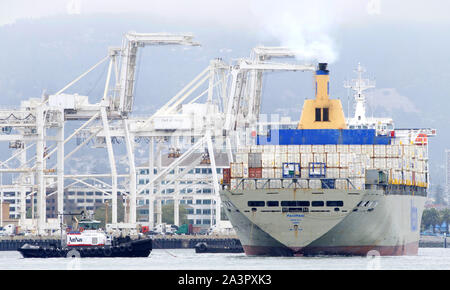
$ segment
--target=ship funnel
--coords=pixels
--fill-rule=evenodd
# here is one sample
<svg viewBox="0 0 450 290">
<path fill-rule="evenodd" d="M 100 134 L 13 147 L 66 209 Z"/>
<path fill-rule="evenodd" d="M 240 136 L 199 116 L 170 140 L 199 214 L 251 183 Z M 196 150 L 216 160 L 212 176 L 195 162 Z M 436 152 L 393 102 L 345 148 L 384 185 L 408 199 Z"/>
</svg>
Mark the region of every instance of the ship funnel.
<svg viewBox="0 0 450 290">
<path fill-rule="evenodd" d="M 327 65 L 329 64 L 325 63 L 319 63 L 318 66 L 318 71 L 317 69 L 316 74 L 321 75 L 330 73 L 329 72 L 329 70 L 327 70 Z"/>
</svg>

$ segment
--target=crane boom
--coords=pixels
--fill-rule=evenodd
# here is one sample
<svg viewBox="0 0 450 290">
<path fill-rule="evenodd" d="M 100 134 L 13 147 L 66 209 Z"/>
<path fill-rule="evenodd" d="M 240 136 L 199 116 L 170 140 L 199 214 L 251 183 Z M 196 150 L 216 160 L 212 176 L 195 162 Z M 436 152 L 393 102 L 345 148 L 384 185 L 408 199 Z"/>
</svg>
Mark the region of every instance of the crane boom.
<svg viewBox="0 0 450 290">
<path fill-rule="evenodd" d="M 193 41 L 193 35 L 189 34 L 152 33 L 142 33 L 130 32 L 125 35 L 125 44 L 121 51 L 121 55 L 122 59 L 121 64 L 121 68 L 119 82 L 116 87 L 116 89 L 119 93 L 118 97 L 115 98 L 115 104 L 121 114 L 125 116 L 132 111 L 135 77 L 136 63 L 136 59 L 138 47 L 143 47 L 149 45 L 180 45 L 199 46 L 200 44 Z"/>
</svg>

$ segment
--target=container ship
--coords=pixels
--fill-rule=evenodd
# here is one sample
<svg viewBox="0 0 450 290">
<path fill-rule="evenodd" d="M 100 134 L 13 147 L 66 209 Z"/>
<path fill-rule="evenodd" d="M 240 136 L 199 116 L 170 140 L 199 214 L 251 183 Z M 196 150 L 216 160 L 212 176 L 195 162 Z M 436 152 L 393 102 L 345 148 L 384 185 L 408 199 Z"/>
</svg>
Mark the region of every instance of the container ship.
<svg viewBox="0 0 450 290">
<path fill-rule="evenodd" d="M 362 67 L 358 65 L 358 78 L 344 85 L 355 91 L 355 116 L 346 120 L 340 99 L 331 99 L 329 95 L 329 71 L 326 63 L 319 63 L 315 73 L 315 98 L 305 100 L 297 129 L 269 129 L 265 134 L 257 134 L 255 144 L 237 148 L 235 160 L 225 172 L 220 194 L 225 211 L 236 232 L 247 255 L 286 256 L 329 255 L 366 255 L 373 250 L 380 255 L 416 255 L 418 251 L 420 224 L 428 187 L 428 138 L 436 134 L 435 129 L 397 129 L 390 118 L 366 118 L 364 91 L 375 85 L 371 82 L 362 78 Z"/>
</svg>

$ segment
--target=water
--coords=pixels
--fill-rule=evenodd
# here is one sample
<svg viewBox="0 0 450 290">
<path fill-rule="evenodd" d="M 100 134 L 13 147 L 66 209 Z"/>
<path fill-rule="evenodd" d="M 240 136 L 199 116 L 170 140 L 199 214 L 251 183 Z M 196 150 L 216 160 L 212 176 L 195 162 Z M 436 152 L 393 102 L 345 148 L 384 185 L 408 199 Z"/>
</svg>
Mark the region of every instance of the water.
<svg viewBox="0 0 450 290">
<path fill-rule="evenodd" d="M 423 269 L 450 270 L 450 248 L 420 248 L 418 256 L 366 257 L 249 257 L 244 254 L 196 254 L 194 249 L 176 249 L 170 250 L 154 249 L 148 258 L 77 258 L 69 259 L 63 258 L 35 259 L 24 259 L 17 251 L 0 252 L 0 269 L 42 269 L 69 270 L 73 269 L 88 270 L 96 269 L 107 270 L 140 270 L 144 269 L 153 270 L 264 270 L 329 269 L 333 270 L 350 269 Z"/>
</svg>

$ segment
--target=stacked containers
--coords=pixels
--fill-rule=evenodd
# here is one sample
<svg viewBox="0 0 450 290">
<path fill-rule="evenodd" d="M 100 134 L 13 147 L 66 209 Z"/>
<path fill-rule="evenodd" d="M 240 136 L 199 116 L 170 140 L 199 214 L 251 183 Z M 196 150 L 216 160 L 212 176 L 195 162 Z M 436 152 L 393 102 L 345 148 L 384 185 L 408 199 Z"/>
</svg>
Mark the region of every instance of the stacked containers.
<svg viewBox="0 0 450 290">
<path fill-rule="evenodd" d="M 236 156 L 236 162 L 231 165 L 231 178 L 250 178 L 279 179 L 283 178 L 283 163 L 300 164 L 300 178 L 309 178 L 309 170 L 312 163 L 326 163 L 326 179 L 338 179 L 335 184 L 337 189 L 348 189 L 347 177 L 357 189 L 364 189 L 366 169 L 375 169 L 387 171 L 390 183 L 426 186 L 427 166 L 426 146 L 421 146 L 410 144 L 394 144 L 390 145 L 263 145 L 249 146 L 239 150 Z M 306 188 L 321 188 L 320 180 L 311 179 L 309 183 L 304 179 L 295 187 Z M 282 186 L 281 180 L 274 180 L 270 182 L 270 187 L 277 188 Z"/>
</svg>

